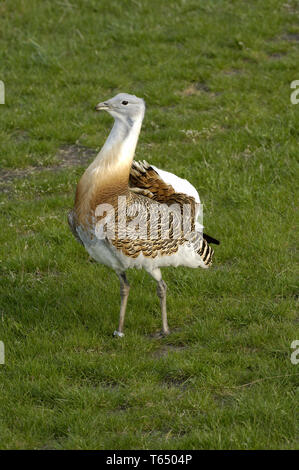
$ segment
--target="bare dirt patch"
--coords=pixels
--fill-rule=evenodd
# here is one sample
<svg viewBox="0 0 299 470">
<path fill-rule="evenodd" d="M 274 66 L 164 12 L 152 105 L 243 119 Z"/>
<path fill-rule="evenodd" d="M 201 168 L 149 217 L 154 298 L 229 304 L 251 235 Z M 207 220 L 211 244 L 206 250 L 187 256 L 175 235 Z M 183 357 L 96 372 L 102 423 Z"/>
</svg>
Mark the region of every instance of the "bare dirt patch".
<svg viewBox="0 0 299 470">
<path fill-rule="evenodd" d="M 96 150 L 80 145 L 63 145 L 58 151 L 56 155 L 57 163 L 56 165 L 48 166 L 33 166 L 22 169 L 0 169 L 0 193 L 9 192 L 15 179 L 26 178 L 38 173 L 47 172 L 56 172 L 66 168 L 70 168 L 78 166 L 87 166 L 95 156 L 97 152 Z"/>
<path fill-rule="evenodd" d="M 182 95 L 182 96 L 186 96 L 199 95 L 204 92 L 204 93 L 208 93 L 210 92 L 210 88 L 209 87 L 206 83 L 200 82 L 192 82 L 187 88 L 180 92 L 178 93 Z"/>
<path fill-rule="evenodd" d="M 59 167 L 64 168 L 64 167 L 81 166 L 85 166 L 90 163 L 90 162 L 95 156 L 97 152 L 96 150 L 80 145 L 66 145 L 61 147 L 58 152 L 56 158 L 61 162 Z"/>
<path fill-rule="evenodd" d="M 287 33 L 282 36 L 282 39 L 293 42 L 299 42 L 299 33 Z"/>
<path fill-rule="evenodd" d="M 159 358 L 163 357 L 168 356 L 169 353 L 176 352 L 181 352 L 181 351 L 186 349 L 188 347 L 184 345 L 166 345 L 168 344 L 164 345 L 153 353 L 154 357 Z"/>
<path fill-rule="evenodd" d="M 285 53 L 281 53 L 275 52 L 277 53 L 273 53 L 268 56 L 270 60 L 275 60 L 273 61 L 277 60 L 278 61 L 283 59 L 286 55 Z"/>
<path fill-rule="evenodd" d="M 227 69 L 222 72 L 225 75 L 232 76 L 236 75 L 240 75 L 242 72 L 242 70 L 234 68 L 230 68 L 232 69 Z"/>
<path fill-rule="evenodd" d="M 171 387 L 177 387 L 186 388 L 192 381 L 192 377 L 188 374 L 186 374 L 182 371 L 177 371 L 176 375 L 174 375 L 168 374 L 163 377 L 163 381 L 166 386 Z"/>
</svg>

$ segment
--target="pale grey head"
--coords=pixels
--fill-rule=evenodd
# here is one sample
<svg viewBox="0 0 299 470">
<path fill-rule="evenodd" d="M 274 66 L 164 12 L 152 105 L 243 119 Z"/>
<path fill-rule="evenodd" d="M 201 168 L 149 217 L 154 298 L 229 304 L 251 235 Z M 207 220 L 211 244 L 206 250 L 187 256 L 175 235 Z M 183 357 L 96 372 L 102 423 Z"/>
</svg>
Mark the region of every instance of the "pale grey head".
<svg viewBox="0 0 299 470">
<path fill-rule="evenodd" d="M 134 95 L 124 93 L 120 93 L 105 102 L 101 102 L 95 107 L 96 111 L 105 110 L 116 119 L 119 119 L 126 122 L 131 125 L 135 122 L 143 119 L 145 110 L 145 103 L 143 99 L 139 98 Z"/>
</svg>

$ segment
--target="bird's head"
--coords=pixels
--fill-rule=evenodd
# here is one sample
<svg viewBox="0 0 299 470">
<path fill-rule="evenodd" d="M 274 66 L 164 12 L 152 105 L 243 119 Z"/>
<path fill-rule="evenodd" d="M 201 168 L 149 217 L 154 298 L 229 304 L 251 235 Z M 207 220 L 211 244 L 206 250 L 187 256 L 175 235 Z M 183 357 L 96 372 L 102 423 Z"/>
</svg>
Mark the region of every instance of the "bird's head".
<svg viewBox="0 0 299 470">
<path fill-rule="evenodd" d="M 134 95 L 124 93 L 120 93 L 115 96 L 107 101 L 101 102 L 94 108 L 97 111 L 105 110 L 115 118 L 126 122 L 131 125 L 135 122 L 143 119 L 145 110 L 145 103 L 143 99 L 139 98 Z"/>
</svg>

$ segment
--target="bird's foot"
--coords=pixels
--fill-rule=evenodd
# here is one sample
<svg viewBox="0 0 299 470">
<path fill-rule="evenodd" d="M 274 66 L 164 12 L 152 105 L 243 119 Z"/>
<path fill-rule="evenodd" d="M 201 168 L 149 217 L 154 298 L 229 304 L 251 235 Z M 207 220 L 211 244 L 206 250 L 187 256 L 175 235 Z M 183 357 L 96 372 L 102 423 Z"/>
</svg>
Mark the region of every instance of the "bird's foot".
<svg viewBox="0 0 299 470">
<path fill-rule="evenodd" d="M 118 332 L 120 331 L 115 330 L 113 334 L 114 337 L 120 337 L 120 338 L 124 337 L 124 333 L 122 332 Z"/>
<path fill-rule="evenodd" d="M 169 335 L 170 334 L 170 330 L 168 329 L 166 330 L 162 330 L 151 335 L 150 336 L 157 339 L 161 339 Z"/>
</svg>

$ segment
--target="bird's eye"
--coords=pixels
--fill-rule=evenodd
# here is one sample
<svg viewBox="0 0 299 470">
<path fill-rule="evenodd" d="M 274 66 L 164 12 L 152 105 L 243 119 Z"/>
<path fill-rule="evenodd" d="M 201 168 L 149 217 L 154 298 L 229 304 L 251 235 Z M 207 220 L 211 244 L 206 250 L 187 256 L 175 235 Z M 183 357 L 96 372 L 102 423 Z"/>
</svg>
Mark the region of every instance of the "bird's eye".
<svg viewBox="0 0 299 470">
<path fill-rule="evenodd" d="M 128 103 L 128 101 L 122 101 L 123 106 L 124 105 L 127 105 Z"/>
</svg>

